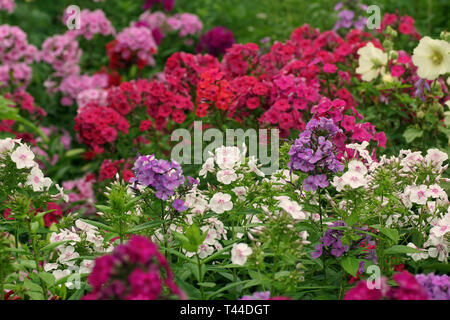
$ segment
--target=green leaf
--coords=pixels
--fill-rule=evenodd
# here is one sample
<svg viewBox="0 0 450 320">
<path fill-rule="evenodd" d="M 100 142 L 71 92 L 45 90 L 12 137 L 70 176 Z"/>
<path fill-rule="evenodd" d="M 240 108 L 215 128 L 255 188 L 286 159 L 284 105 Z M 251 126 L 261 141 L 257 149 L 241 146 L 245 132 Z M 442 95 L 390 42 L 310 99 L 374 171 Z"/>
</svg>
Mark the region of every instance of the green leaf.
<svg viewBox="0 0 450 320">
<path fill-rule="evenodd" d="M 86 284 L 84 283 L 83 283 L 80 288 L 75 291 L 68 299 L 69 300 L 80 300 L 83 295 L 84 295 L 85 289 Z"/>
<path fill-rule="evenodd" d="M 59 246 L 71 240 L 62 240 L 64 241 L 60 241 L 52 243 L 47 245 L 42 248 L 41 247 L 41 251 L 50 251 Z"/>
<path fill-rule="evenodd" d="M 345 271 L 352 275 L 352 276 L 356 276 L 356 274 L 357 274 L 360 262 L 360 260 L 355 258 L 356 257 L 345 257 L 345 258 L 341 260 L 341 265 Z"/>
<path fill-rule="evenodd" d="M 152 222 L 147 222 L 138 226 L 132 228 L 127 230 L 127 233 L 133 233 L 137 232 L 153 227 L 160 226 L 161 224 L 161 222 L 159 221 L 150 221 Z"/>
<path fill-rule="evenodd" d="M 235 282 L 225 286 L 214 292 L 209 295 L 207 299 L 209 300 L 210 299 L 216 295 L 222 292 L 230 289 L 240 285 L 244 285 L 253 280 L 245 280 L 243 281 Z"/>
<path fill-rule="evenodd" d="M 216 283 L 212 282 L 201 282 L 197 284 L 202 287 L 206 287 L 211 288 L 216 286 Z"/>
<path fill-rule="evenodd" d="M 381 228 L 380 231 L 382 233 L 388 237 L 396 244 L 398 241 L 399 237 L 398 230 L 394 229 L 385 228 Z"/>
<path fill-rule="evenodd" d="M 88 224 L 90 224 L 104 230 L 115 232 L 115 230 L 111 227 L 99 222 L 90 220 L 80 219 L 82 221 Z"/>
<path fill-rule="evenodd" d="M 403 136 L 408 144 L 409 143 L 410 143 L 417 138 L 422 137 L 423 135 L 423 131 L 414 127 L 408 127 L 403 134 Z"/>
<path fill-rule="evenodd" d="M 40 292 L 30 291 L 26 291 L 26 295 L 27 295 L 33 300 L 44 300 L 44 297 L 42 293 Z"/>
<path fill-rule="evenodd" d="M 28 279 L 25 279 L 23 285 L 23 286 L 27 291 L 31 291 L 38 292 L 42 294 L 42 290 L 41 286 L 33 282 Z"/>
<path fill-rule="evenodd" d="M 421 253 L 422 251 L 407 246 L 401 245 L 395 245 L 385 250 L 384 253 L 387 254 L 410 253 Z"/>
<path fill-rule="evenodd" d="M 48 287 L 52 286 L 55 282 L 56 281 L 54 276 L 52 274 L 44 272 L 40 272 L 42 273 L 39 273 L 39 277 L 45 282 Z"/>
</svg>

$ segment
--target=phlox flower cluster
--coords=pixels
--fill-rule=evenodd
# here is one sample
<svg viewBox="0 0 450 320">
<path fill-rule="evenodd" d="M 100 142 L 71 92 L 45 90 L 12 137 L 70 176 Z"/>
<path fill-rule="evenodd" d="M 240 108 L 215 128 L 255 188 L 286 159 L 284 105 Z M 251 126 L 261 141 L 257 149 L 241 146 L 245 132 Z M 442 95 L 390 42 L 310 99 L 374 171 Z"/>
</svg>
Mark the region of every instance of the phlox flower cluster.
<svg viewBox="0 0 450 320">
<path fill-rule="evenodd" d="M 213 254 L 213 253 L 223 249 L 223 246 L 220 241 L 227 240 L 227 232 L 222 221 L 214 217 L 203 220 L 203 224 L 200 228 L 202 232 L 207 233 L 206 237 L 202 244 L 199 247 L 197 252 L 189 252 L 185 251 L 186 257 L 193 257 L 196 253 L 202 259 L 203 259 Z M 186 220 L 188 224 L 191 224 L 193 220 L 193 215 L 187 215 Z"/>
<path fill-rule="evenodd" d="M 306 126 L 306 130 L 302 132 L 291 147 L 289 152 L 290 158 L 289 167 L 292 171 L 299 170 L 307 173 L 314 172 L 314 174 L 307 177 L 303 182 L 303 186 L 306 191 L 315 191 L 318 187 L 325 188 L 330 184 L 326 175 L 329 171 L 335 173 L 343 170 L 343 166 L 336 156 L 333 143 L 333 139 L 337 134 L 343 132 L 334 123 L 331 119 L 322 118 L 318 119 L 312 119 Z"/>
<path fill-rule="evenodd" d="M 231 47 L 235 42 L 234 36 L 231 30 L 224 27 L 219 26 L 211 29 L 201 36 L 196 48 L 197 53 L 205 52 L 214 56 L 219 56 L 225 53 L 227 49 Z"/>
<path fill-rule="evenodd" d="M 67 241 L 56 247 L 50 256 L 50 260 L 44 264 L 44 271 L 52 273 L 56 280 L 71 275 L 65 283 L 66 287 L 70 289 L 77 288 L 80 284 L 80 280 L 79 276 L 82 274 L 90 274 L 94 265 L 94 260 L 78 260 L 81 255 L 105 253 L 113 251 L 112 245 L 105 245 L 103 236 L 99 232 L 98 228 L 80 220 L 77 220 L 74 227 L 70 229 L 61 229 L 58 233 L 53 232 L 50 237 L 50 243 L 54 243 L 62 241 Z"/>
<path fill-rule="evenodd" d="M 436 275 L 431 273 L 429 274 L 419 274 L 415 275 L 416 279 L 421 286 L 424 287 L 430 300 L 450 300 L 450 277 L 447 275 Z"/>
<path fill-rule="evenodd" d="M 345 8 L 344 3 L 340 2 L 335 5 L 334 9 L 337 13 L 338 19 L 333 27 L 333 31 L 336 31 L 342 28 L 349 29 L 353 27 L 358 30 L 363 30 L 367 22 L 367 18 L 363 15 L 356 17 L 355 11 Z M 359 3 L 357 1 L 356 5 L 357 9 L 366 11 L 367 5 Z"/>
<path fill-rule="evenodd" d="M 127 300 L 153 300 L 160 299 L 164 297 L 163 291 L 164 285 L 169 289 L 171 295 L 175 295 L 180 298 L 184 298 L 184 294 L 175 284 L 173 274 L 166 259 L 158 250 L 157 246 L 144 237 L 140 236 L 133 236 L 127 244 L 120 245 L 114 249 L 111 255 L 105 255 L 95 260 L 94 268 L 88 278 L 89 283 L 92 287 L 92 292 L 83 297 L 84 300 L 124 299 Z"/>
<path fill-rule="evenodd" d="M 75 206 L 71 206 L 70 212 L 74 212 L 79 210 L 87 215 L 95 213 L 96 211 L 94 204 L 96 200 L 95 194 L 93 188 L 93 183 L 95 182 L 92 176 L 86 175 L 87 176 L 78 179 L 66 181 L 62 183 L 63 188 L 68 191 L 68 203 L 79 202 L 83 203 Z"/>
<path fill-rule="evenodd" d="M 406 35 L 414 39 L 418 40 L 420 39 L 420 35 L 417 31 L 414 25 L 414 19 L 407 15 L 400 16 L 394 12 L 394 14 L 390 13 L 385 13 L 381 22 L 380 28 L 376 30 L 384 35 L 388 26 L 394 29 L 399 31 L 401 34 Z"/>
<path fill-rule="evenodd" d="M 29 171 L 25 185 L 32 187 L 33 191 L 37 192 L 40 191 L 48 190 L 52 182 L 50 178 L 44 176 L 43 172 L 39 168 L 38 164 L 35 160 L 35 154 L 31 150 L 29 146 L 20 142 L 20 140 L 14 140 L 10 138 L 0 140 L 0 153 L 2 153 L 1 158 L 8 157 L 16 164 L 17 169 L 21 170 L 24 169 L 29 170 Z"/>
<path fill-rule="evenodd" d="M 251 295 L 248 295 L 244 296 L 238 300 L 291 300 L 291 298 L 282 296 L 271 297 L 271 295 L 270 291 L 263 291 L 261 292 L 255 292 Z"/>
<path fill-rule="evenodd" d="M 128 134 L 129 124 L 126 119 L 113 109 L 105 107 L 101 107 L 94 104 L 88 104 L 81 109 L 81 111 L 75 119 L 75 130 L 78 134 L 78 139 L 89 146 L 93 148 L 94 152 L 99 153 L 103 152 L 103 145 L 105 144 L 114 142 L 116 139 L 119 131 L 124 134 Z"/>
<path fill-rule="evenodd" d="M 381 289 L 371 288 L 367 287 L 367 281 L 360 281 L 354 288 L 347 291 L 344 299 L 347 300 L 417 300 L 428 300 L 429 297 L 424 287 L 417 281 L 415 277 L 405 270 L 405 271 L 398 273 L 393 276 L 393 280 L 397 283 L 398 287 L 392 287 L 387 284 L 387 280 L 384 276 L 381 280 Z"/>
<path fill-rule="evenodd" d="M 185 183 L 185 179 L 180 164 L 174 161 L 160 160 L 156 159 L 153 154 L 148 156 L 141 156 L 136 160 L 132 169 L 134 171 L 135 177 L 131 178 L 130 182 L 137 186 L 147 187 L 151 186 L 155 192 L 155 196 L 160 199 L 165 200 L 174 195 L 176 189 Z"/>
<path fill-rule="evenodd" d="M 31 79 L 32 71 L 30 64 L 39 60 L 38 52 L 35 46 L 28 44 L 27 35 L 18 27 L 5 24 L 0 26 L 0 82 L 2 87 L 7 86 L 14 86 L 23 89 L 26 87 Z M 0 11 L 1 7 L 2 3 L 0 3 Z"/>
<path fill-rule="evenodd" d="M 76 36 L 82 36 L 88 40 L 92 40 L 92 39 L 96 34 L 100 34 L 104 36 L 113 35 L 115 34 L 115 30 L 110 21 L 106 17 L 104 12 L 100 9 L 92 11 L 85 9 L 80 12 L 81 28 L 67 31 L 67 33 Z M 69 17 L 66 12 L 63 18 L 64 25 Z"/>
<path fill-rule="evenodd" d="M 81 75 L 74 73 L 62 79 L 60 85 L 54 89 L 60 92 L 65 96 L 61 100 L 61 104 L 65 106 L 71 106 L 76 99 L 78 101 L 84 98 L 89 95 L 93 95 L 92 91 L 93 92 L 98 93 L 99 97 L 97 95 L 97 99 L 91 99 L 94 101 L 100 103 L 104 102 L 106 94 L 103 89 L 108 87 L 108 77 L 105 73 L 100 73 L 90 76 L 86 74 Z M 101 98 L 103 95 L 103 101 Z M 82 103 L 84 101 L 80 101 Z"/>
<path fill-rule="evenodd" d="M 83 51 L 80 49 L 75 37 L 73 35 L 67 34 L 57 35 L 47 38 L 42 45 L 42 48 L 39 54 L 42 61 L 47 63 L 54 69 L 54 77 L 59 78 L 63 78 L 72 74 L 76 74 L 80 73 L 79 62 Z M 49 87 L 54 87 L 54 85 L 46 85 Z"/>
<path fill-rule="evenodd" d="M 16 6 L 15 1 L 16 0 L 0 0 L 0 11 L 6 11 L 11 14 L 12 13 L 14 12 Z"/>
<path fill-rule="evenodd" d="M 157 53 L 157 45 L 151 31 L 145 27 L 138 27 L 129 27 L 124 29 L 117 35 L 115 40 L 107 45 L 107 51 L 110 61 L 110 67 L 113 69 L 122 68 L 131 64 L 136 64 L 141 69 L 147 65 L 154 66 L 155 61 L 153 56 Z"/>
<path fill-rule="evenodd" d="M 131 171 L 132 164 L 131 160 L 127 161 L 123 159 L 119 160 L 104 159 L 100 167 L 100 171 L 98 179 L 99 182 L 108 179 L 112 179 L 116 177 L 120 172 L 120 175 L 125 182 L 129 182 L 134 176 L 132 169 Z"/>
<path fill-rule="evenodd" d="M 199 34 L 203 28 L 203 25 L 198 16 L 188 13 L 180 13 L 170 16 L 160 11 L 153 12 L 145 11 L 139 18 L 138 22 L 133 22 L 134 26 L 143 26 L 149 28 L 152 32 L 156 42 L 159 45 L 163 37 L 165 37 L 167 33 L 178 32 L 179 38 L 184 38 L 190 36 L 195 36 Z"/>
</svg>

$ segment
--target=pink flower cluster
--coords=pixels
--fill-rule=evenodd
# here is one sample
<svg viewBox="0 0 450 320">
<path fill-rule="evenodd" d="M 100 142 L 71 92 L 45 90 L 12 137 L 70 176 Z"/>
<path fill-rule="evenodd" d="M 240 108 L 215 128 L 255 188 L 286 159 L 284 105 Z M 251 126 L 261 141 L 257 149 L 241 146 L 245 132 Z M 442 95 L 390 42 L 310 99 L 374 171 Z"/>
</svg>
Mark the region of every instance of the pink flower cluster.
<svg viewBox="0 0 450 320">
<path fill-rule="evenodd" d="M 0 11 L 6 11 L 11 14 L 12 13 L 14 12 L 16 5 L 14 0 L 0 0 Z"/>
<path fill-rule="evenodd" d="M 182 14 L 177 14 L 167 19 L 167 24 L 172 31 L 179 31 L 179 37 L 185 37 L 189 35 L 198 35 L 201 31 L 203 29 L 203 25 L 198 16 L 188 13 L 180 13 Z"/>
<path fill-rule="evenodd" d="M 92 273 L 89 275 L 88 280 L 93 289 L 93 291 L 83 297 L 83 300 L 111 300 L 115 299 L 134 300 L 153 300 L 167 298 L 163 294 L 164 285 L 168 288 L 171 294 L 183 299 L 185 295 L 175 284 L 173 274 L 166 259 L 158 250 L 157 246 L 145 237 L 139 236 L 133 236 L 130 241 L 126 244 L 116 247 L 111 255 L 106 255 L 96 259 Z"/>
<path fill-rule="evenodd" d="M 115 45 L 113 50 L 116 54 L 120 54 L 120 57 L 124 60 L 129 60 L 135 57 L 144 64 L 152 66 L 156 63 L 155 62 L 153 55 L 157 53 L 157 45 L 151 31 L 145 27 L 129 27 L 124 29 L 117 35 Z"/>
<path fill-rule="evenodd" d="M 82 53 L 82 52 L 74 36 L 66 33 L 62 35 L 56 35 L 46 39 L 43 44 L 40 53 L 41 60 L 51 65 L 54 71 L 54 77 L 62 78 L 72 74 L 76 74 L 80 72 L 79 63 Z"/>
<path fill-rule="evenodd" d="M 108 87 L 108 75 L 101 73 L 90 76 L 84 73 L 84 75 L 74 74 L 68 76 L 63 79 L 58 87 L 58 91 L 62 92 L 64 96 L 61 100 L 61 105 L 68 106 L 72 105 L 75 99 L 78 99 L 79 94 L 86 90 L 102 89 Z"/>
<path fill-rule="evenodd" d="M 90 102 L 96 103 L 100 105 L 105 105 L 107 100 L 107 91 L 108 90 L 96 88 L 98 89 L 87 89 L 82 91 L 78 94 L 76 99 L 78 107 L 78 112 L 80 112 L 80 109 Z"/>
<path fill-rule="evenodd" d="M 421 286 L 414 276 L 405 270 L 394 275 L 393 280 L 399 285 L 395 287 L 391 287 L 387 284 L 387 280 L 384 276 L 381 280 L 381 288 L 374 288 L 370 289 L 367 285 L 367 281 L 360 281 L 354 288 L 347 291 L 344 299 L 347 300 L 400 300 L 428 300 L 429 298 L 424 287 Z"/>
<path fill-rule="evenodd" d="M 80 29 L 70 30 L 66 33 L 76 36 L 84 36 L 87 40 L 91 40 L 95 34 L 100 34 L 104 36 L 111 35 L 115 35 L 115 30 L 113 26 L 110 21 L 106 17 L 104 12 L 100 9 L 92 11 L 85 9 L 80 12 L 80 20 L 81 24 Z M 65 11 L 65 15 L 63 20 L 64 24 L 70 16 Z"/>
<path fill-rule="evenodd" d="M 157 44 L 159 44 L 161 40 L 167 33 L 174 32 L 178 32 L 180 38 L 184 38 L 190 36 L 194 36 L 199 34 L 203 28 L 203 24 L 197 16 L 193 14 L 187 13 L 176 14 L 172 16 L 169 16 L 160 11 L 154 12 L 147 11 L 140 15 L 138 22 L 132 22 L 132 26 L 141 26 L 149 28 L 151 30 Z M 186 44 L 189 45 L 192 39 L 186 39 Z"/>
<path fill-rule="evenodd" d="M 67 181 L 63 182 L 63 188 L 68 191 L 69 203 L 67 206 L 67 211 L 70 212 L 81 211 L 85 214 L 92 214 L 96 212 L 94 205 L 96 200 L 93 188 L 94 179 L 93 175 L 88 175 L 86 176 L 75 180 Z M 69 205 L 76 202 L 79 204 L 73 205 Z"/>
<path fill-rule="evenodd" d="M 27 35 L 19 28 L 15 26 L 5 25 L 0 25 L 0 87 L 9 86 L 13 85 L 22 89 L 24 89 L 31 79 L 32 71 L 30 64 L 38 60 L 38 52 L 35 46 L 28 44 Z"/>
</svg>

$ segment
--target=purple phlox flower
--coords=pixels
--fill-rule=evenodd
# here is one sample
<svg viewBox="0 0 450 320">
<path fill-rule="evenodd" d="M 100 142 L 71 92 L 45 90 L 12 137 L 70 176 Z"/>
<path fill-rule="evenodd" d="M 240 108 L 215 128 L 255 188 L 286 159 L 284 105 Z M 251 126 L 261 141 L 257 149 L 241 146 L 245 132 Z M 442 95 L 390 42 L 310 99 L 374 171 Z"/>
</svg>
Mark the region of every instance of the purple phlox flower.
<svg viewBox="0 0 450 320">
<path fill-rule="evenodd" d="M 251 295 L 244 296 L 238 300 L 270 300 L 271 295 L 270 291 L 265 291 L 263 292 L 256 292 L 252 295 Z"/>
<path fill-rule="evenodd" d="M 175 199 L 172 205 L 172 207 L 178 211 L 179 212 L 183 212 L 188 209 L 187 208 L 185 205 L 184 201 L 179 199 Z"/>
</svg>

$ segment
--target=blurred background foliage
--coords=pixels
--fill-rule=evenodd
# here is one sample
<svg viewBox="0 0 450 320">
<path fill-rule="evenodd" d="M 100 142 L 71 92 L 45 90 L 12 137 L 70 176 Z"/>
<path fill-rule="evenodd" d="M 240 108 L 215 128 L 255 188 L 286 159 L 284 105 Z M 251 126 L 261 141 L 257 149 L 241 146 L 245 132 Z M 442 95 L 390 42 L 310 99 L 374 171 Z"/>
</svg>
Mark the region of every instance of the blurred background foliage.
<svg viewBox="0 0 450 320">
<path fill-rule="evenodd" d="M 332 8 L 340 1 L 334 0 L 191 0 L 176 0 L 174 12 L 190 12 L 198 15 L 204 24 L 205 31 L 215 26 L 223 26 L 233 30 L 237 43 L 258 42 L 265 37 L 269 37 L 273 40 L 285 40 L 295 28 L 303 24 L 308 23 L 323 30 L 332 28 L 336 20 L 336 15 Z M 100 8 L 104 10 L 107 16 L 113 23 L 117 30 L 129 25 L 130 21 L 135 20 L 142 12 L 142 6 L 145 0 L 107 0 L 97 3 L 91 0 L 16 0 L 17 8 L 12 15 L 1 14 L 1 23 L 8 23 L 20 26 L 28 35 L 30 42 L 39 46 L 48 36 L 65 32 L 65 27 L 61 22 L 61 18 L 64 8 L 72 4 L 91 9 Z M 360 2 L 369 5 L 374 4 L 380 6 L 382 14 L 386 12 L 393 13 L 397 10 L 402 15 L 406 14 L 412 16 L 416 21 L 416 25 L 420 33 L 432 36 L 437 36 L 444 29 L 450 30 L 450 0 L 384 0 L 378 1 L 368 0 Z"/>
</svg>

